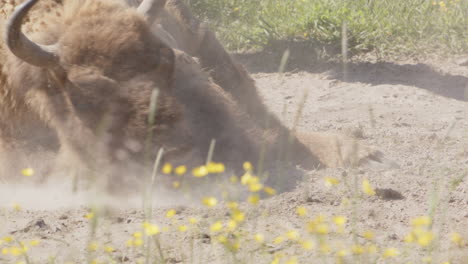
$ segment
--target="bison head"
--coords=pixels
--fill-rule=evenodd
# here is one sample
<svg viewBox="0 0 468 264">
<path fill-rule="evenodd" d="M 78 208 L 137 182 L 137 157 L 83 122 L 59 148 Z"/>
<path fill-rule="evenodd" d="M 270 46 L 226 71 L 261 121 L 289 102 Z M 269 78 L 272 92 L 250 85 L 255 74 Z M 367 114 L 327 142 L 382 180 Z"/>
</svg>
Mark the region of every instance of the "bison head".
<svg viewBox="0 0 468 264">
<path fill-rule="evenodd" d="M 163 5 L 165 1 L 144 1 L 136 10 L 123 5 L 114 0 L 99 0 L 68 1 L 64 3 L 64 14 L 60 20 L 58 39 L 53 45 L 42 45 L 34 42 L 21 32 L 21 27 L 24 19 L 38 0 L 28 0 L 17 8 L 9 20 L 7 26 L 5 40 L 6 45 L 22 66 L 39 73 L 41 84 L 29 89 L 39 90 L 36 94 L 46 95 L 44 100 L 30 100 L 30 108 L 41 113 L 45 122 L 57 132 L 61 146 L 68 145 L 82 157 L 86 157 L 91 160 L 98 156 L 104 156 L 102 152 L 94 154 L 93 144 L 104 141 L 97 137 L 97 132 L 105 122 L 107 134 L 111 136 L 105 140 L 106 149 L 114 152 L 126 144 L 123 139 L 144 137 L 140 132 L 146 131 L 151 93 L 156 90 L 161 94 L 169 93 L 174 76 L 174 51 L 150 31 L 149 22 L 155 19 L 148 14 L 156 13 L 154 9 Z M 158 108 L 164 108 L 164 102 L 158 103 Z"/>
</svg>

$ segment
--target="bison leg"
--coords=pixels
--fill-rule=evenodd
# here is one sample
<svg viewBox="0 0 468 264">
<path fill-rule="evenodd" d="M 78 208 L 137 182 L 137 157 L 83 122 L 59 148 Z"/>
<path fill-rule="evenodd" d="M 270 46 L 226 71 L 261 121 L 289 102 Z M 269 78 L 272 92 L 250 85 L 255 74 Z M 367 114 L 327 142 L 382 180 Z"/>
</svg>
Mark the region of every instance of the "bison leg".
<svg viewBox="0 0 468 264">
<path fill-rule="evenodd" d="M 321 132 L 304 132 L 296 134 L 300 141 L 310 148 L 316 157 L 327 167 L 341 167 L 366 166 L 378 168 L 395 168 L 399 166 L 396 163 L 386 158 L 383 153 L 373 148 L 366 145 L 361 141 L 353 137 L 341 133 Z"/>
</svg>

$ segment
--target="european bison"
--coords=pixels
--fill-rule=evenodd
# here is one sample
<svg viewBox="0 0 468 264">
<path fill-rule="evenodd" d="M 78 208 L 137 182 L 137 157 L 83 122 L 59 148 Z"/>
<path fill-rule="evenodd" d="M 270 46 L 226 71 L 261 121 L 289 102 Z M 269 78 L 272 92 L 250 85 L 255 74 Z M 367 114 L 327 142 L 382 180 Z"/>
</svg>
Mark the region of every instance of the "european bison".
<svg viewBox="0 0 468 264">
<path fill-rule="evenodd" d="M 263 155 L 267 169 L 275 169 L 279 156 L 288 147 L 292 163 L 307 168 L 326 166 L 343 166 L 350 162 L 359 163 L 380 158 L 380 154 L 344 136 L 310 133 L 298 139 L 265 107 L 256 90 L 255 84 L 243 67 L 232 59 L 209 29 L 193 17 L 185 5 L 178 0 L 158 1 L 143 1 L 136 9 L 116 0 L 69 0 L 65 2 L 49 0 L 28 0 L 11 15 L 6 4 L 0 11 L 8 20 L 0 20 L 0 26 L 6 39 L 0 45 L 0 138 L 4 148 L 16 148 L 10 143 L 23 142 L 31 146 L 57 147 L 65 157 L 74 156 L 93 171 L 111 164 L 124 168 L 129 160 L 143 162 L 145 155 L 153 158 L 160 147 L 165 149 L 164 161 L 191 166 L 203 164 L 212 138 L 217 140 L 214 160 L 224 162 L 228 168 L 238 168 L 243 161 L 256 161 Z M 157 94 L 155 121 L 150 127 L 149 122 L 151 100 L 155 90 Z M 192 56 L 199 58 L 199 64 Z M 21 32 L 28 32 L 28 37 Z"/>
<path fill-rule="evenodd" d="M 281 143 L 286 143 L 290 148 L 290 159 L 307 169 L 322 167 L 334 167 L 354 165 L 365 163 L 387 166 L 393 166 L 392 162 L 384 158 L 382 153 L 366 146 L 352 138 L 343 134 L 333 133 L 302 133 L 292 134 L 280 121 L 277 117 L 268 110 L 258 93 L 255 83 L 243 66 L 235 61 L 224 48 L 208 26 L 194 17 L 187 6 L 180 0 L 158 0 L 159 6 L 164 7 L 155 9 L 155 21 L 152 26 L 153 32 L 164 39 L 171 47 L 180 49 L 192 56 L 198 58 L 203 69 L 209 73 L 214 82 L 229 94 L 243 110 L 264 130 L 269 134 L 273 134 L 278 147 L 284 147 Z M 142 0 L 126 0 L 136 7 Z"/>
</svg>

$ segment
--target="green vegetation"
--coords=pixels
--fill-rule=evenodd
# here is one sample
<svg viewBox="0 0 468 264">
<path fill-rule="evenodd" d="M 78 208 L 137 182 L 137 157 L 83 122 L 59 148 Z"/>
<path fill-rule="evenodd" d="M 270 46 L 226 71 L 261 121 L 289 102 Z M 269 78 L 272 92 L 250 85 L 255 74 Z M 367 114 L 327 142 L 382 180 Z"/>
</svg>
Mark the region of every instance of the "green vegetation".
<svg viewBox="0 0 468 264">
<path fill-rule="evenodd" d="M 345 21 L 348 29 L 348 47 L 353 54 L 372 51 L 376 52 L 377 56 L 385 56 L 394 54 L 407 55 L 430 53 L 444 54 L 449 53 L 456 54 L 468 52 L 468 1 L 454 0 L 437 1 L 427 0 L 299 0 L 292 1 L 276 0 L 260 0 L 256 1 L 246 0 L 199 0 L 195 1 L 187 0 L 194 11 L 203 21 L 208 21 L 223 43 L 231 50 L 236 50 L 266 47 L 275 40 L 310 41 L 326 46 L 341 46 L 342 26 Z"/>
</svg>

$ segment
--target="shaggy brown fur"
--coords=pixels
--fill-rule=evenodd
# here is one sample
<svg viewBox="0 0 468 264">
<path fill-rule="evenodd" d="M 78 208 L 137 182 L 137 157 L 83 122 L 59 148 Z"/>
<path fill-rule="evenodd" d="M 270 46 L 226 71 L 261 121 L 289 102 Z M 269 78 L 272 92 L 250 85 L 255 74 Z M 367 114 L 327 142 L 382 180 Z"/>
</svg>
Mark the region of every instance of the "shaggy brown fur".
<svg viewBox="0 0 468 264">
<path fill-rule="evenodd" d="M 148 132 L 152 133 L 150 158 L 160 146 L 167 150 L 164 159 L 175 164 L 198 165 L 204 162 L 211 138 L 217 140 L 216 159 L 225 163 L 228 167 L 237 168 L 244 160 L 257 161 L 263 144 L 267 146 L 266 168 L 275 168 L 278 157 L 286 145 L 290 146 L 291 159 L 308 169 L 322 165 L 341 166 L 350 162 L 342 155 L 352 151 L 342 151 L 356 145 L 355 141 L 339 136 L 334 137 L 318 134 L 306 134 L 303 143 L 290 133 L 273 114 L 268 111 L 258 94 L 254 82 L 240 64 L 236 63 L 224 49 L 213 33 L 192 16 L 187 7 L 177 0 L 168 0 L 163 10 L 158 10 L 157 22 L 150 27 L 140 14 L 116 0 L 69 0 L 60 5 L 61 1 L 43 0 L 30 12 L 29 21 L 22 29 L 34 40 L 43 44 L 57 43 L 60 51 L 60 70 L 50 70 L 29 65 L 13 55 L 0 42 L 0 100 L 2 104 L 0 111 L 0 139 L 5 142 L 32 141 L 36 144 L 37 127 L 47 136 L 42 145 L 50 145 L 57 137 L 62 152 L 77 156 L 87 167 L 96 168 L 109 163 L 121 163 L 129 157 L 135 160 L 143 160 L 142 146 L 147 143 Z M 156 88 L 159 92 L 155 125 L 149 129 L 147 123 L 151 94 Z M 372 151 L 359 145 L 357 164 L 363 158 L 371 157 Z M 6 6 L 0 10 L 0 29 L 4 29 L 3 22 L 12 9 Z M 191 55 L 170 49 L 167 44 L 174 45 Z M 198 56 L 202 67 L 190 57 Z M 210 77 L 201 67 L 210 69 Z M 264 126 L 268 118 L 270 126 Z M 40 30 L 33 29 L 40 24 Z M 33 131 L 23 135 L 23 131 Z"/>
<path fill-rule="evenodd" d="M 65 2 L 63 6 L 49 5 L 51 1 L 40 1 L 29 17 L 39 17 L 38 13 L 45 11 L 44 16 L 51 13 L 50 8 L 58 12 L 51 24 L 43 27 L 41 32 L 35 34 L 31 27 L 26 27 L 26 32 L 36 41 L 43 43 L 57 43 L 60 51 L 60 71 L 54 71 L 29 65 L 7 51 L 4 44 L 0 45 L 2 67 L 0 89 L 2 104 L 0 124 L 3 146 L 26 139 L 34 141 L 28 134 L 37 134 L 36 127 L 46 131 L 50 127 L 53 133 L 44 133 L 54 139 L 56 133 L 63 152 L 75 153 L 86 164 L 111 162 L 117 158 L 112 155 L 126 148 L 125 144 L 128 140 L 145 139 L 148 130 L 147 121 L 149 101 L 153 89 L 159 89 L 158 114 L 153 133 L 159 135 L 152 140 L 161 147 L 171 143 L 166 139 L 181 120 L 181 108 L 170 94 L 174 76 L 174 56 L 173 51 L 152 34 L 144 18 L 134 10 L 115 0 L 83 1 L 70 0 Z M 1 27 L 3 32 L 5 18 L 2 16 Z"/>
<path fill-rule="evenodd" d="M 46 27 L 33 38 L 40 43 L 57 43 L 60 56 L 59 70 L 52 70 L 29 65 L 12 54 L 2 45 L 2 55 L 5 59 L 2 68 L 2 93 L 10 97 L 2 97 L 2 131 L 12 131 L 9 136 L 14 137 L 16 132 L 26 129 L 32 131 L 32 125 L 52 130 L 58 137 L 62 153 L 70 153 L 93 170 L 109 163 L 117 163 L 130 153 L 131 158 L 141 161 L 143 154 L 142 148 L 130 148 L 129 145 L 143 146 L 150 130 L 154 136 L 151 140 L 151 150 L 155 151 L 161 147 L 167 150 L 165 160 L 176 164 L 199 165 L 203 163 L 211 139 L 217 139 L 216 160 L 225 162 L 228 167 L 238 167 L 244 160 L 255 160 L 259 155 L 264 132 L 244 111 L 238 109 L 236 101 L 221 88 L 213 83 L 209 77 L 191 57 L 181 52 L 174 52 L 152 33 L 146 22 L 140 14 L 115 0 L 71 0 L 63 3 L 63 10 L 52 25 Z M 155 124 L 149 129 L 147 123 L 151 94 L 155 88 L 159 91 Z M 39 13 L 43 6 L 37 6 L 34 11 Z M 7 140 L 19 141 L 19 137 Z M 37 121 L 31 122 L 31 116 Z"/>
<path fill-rule="evenodd" d="M 294 135 L 280 122 L 278 118 L 267 109 L 257 91 L 255 83 L 243 66 L 235 61 L 218 41 L 214 33 L 203 23 L 193 16 L 188 7 L 180 0 L 160 0 L 166 4 L 163 10 L 158 10 L 157 18 L 153 28 L 156 34 L 164 36 L 168 43 L 175 43 L 174 47 L 181 49 L 192 56 L 199 58 L 200 64 L 208 71 L 215 82 L 230 95 L 237 103 L 261 128 L 265 129 L 277 139 L 277 149 L 285 149 L 288 144 L 289 153 L 285 153 L 282 158 L 287 157 L 304 168 L 309 169 L 323 166 L 332 167 L 355 165 L 372 161 L 380 162 L 384 161 L 381 153 L 346 135 L 333 133 L 302 133 Z M 132 5 L 136 5 L 142 0 L 128 0 Z M 166 31 L 161 33 L 160 26 Z M 171 37 L 166 37 L 168 32 Z"/>
</svg>

